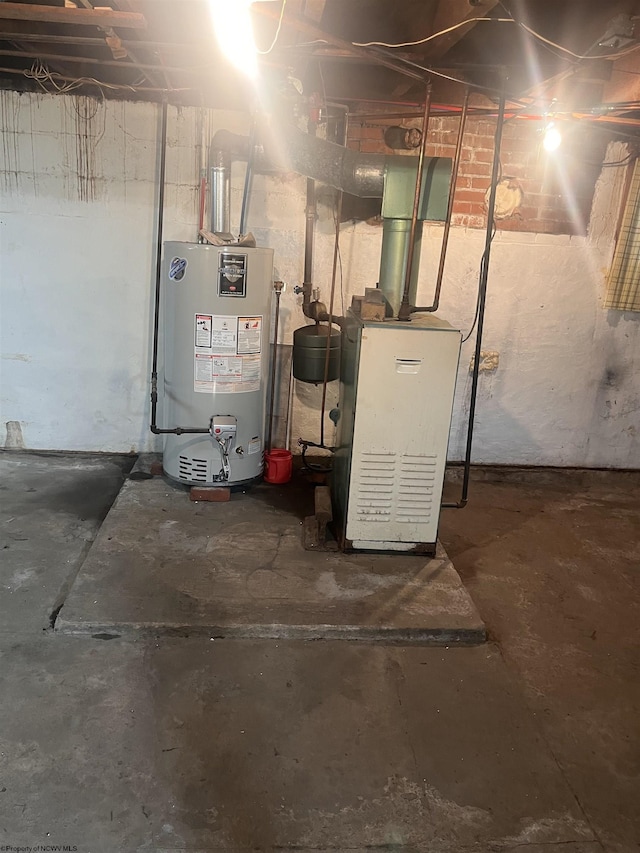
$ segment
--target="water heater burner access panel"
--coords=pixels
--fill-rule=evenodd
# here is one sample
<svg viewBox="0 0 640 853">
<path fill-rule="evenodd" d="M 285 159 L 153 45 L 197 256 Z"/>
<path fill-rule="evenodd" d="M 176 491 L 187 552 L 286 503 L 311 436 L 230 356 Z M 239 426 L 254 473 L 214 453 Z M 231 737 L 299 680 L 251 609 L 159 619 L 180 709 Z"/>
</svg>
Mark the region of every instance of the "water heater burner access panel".
<svg viewBox="0 0 640 853">
<path fill-rule="evenodd" d="M 246 276 L 247 254 L 241 254 L 221 253 L 219 257 L 218 280 L 218 296 L 223 297 L 246 297 Z"/>
</svg>

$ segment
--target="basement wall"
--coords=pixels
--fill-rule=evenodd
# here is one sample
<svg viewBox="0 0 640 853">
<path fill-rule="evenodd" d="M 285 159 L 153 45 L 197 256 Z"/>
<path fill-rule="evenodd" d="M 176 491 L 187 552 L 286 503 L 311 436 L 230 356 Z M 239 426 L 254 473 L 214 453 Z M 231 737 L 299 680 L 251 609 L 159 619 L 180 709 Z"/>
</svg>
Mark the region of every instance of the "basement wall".
<svg viewBox="0 0 640 853">
<path fill-rule="evenodd" d="M 135 452 L 159 447 L 149 430 L 149 383 L 156 215 L 159 108 L 149 104 L 1 92 L 0 205 L 0 445 L 47 449 Z M 588 236 L 499 230 L 493 243 L 484 346 L 498 366 L 481 373 L 474 461 L 486 463 L 577 466 L 640 467 L 640 315 L 602 310 L 605 279 L 624 182 L 624 168 L 604 169 L 596 190 Z M 290 344 L 293 329 L 305 322 L 293 286 L 302 280 L 305 180 L 297 176 L 255 176 L 248 224 L 260 243 L 275 249 L 276 276 L 289 284 L 282 298 L 282 344 Z M 165 229 L 166 240 L 195 240 L 202 145 L 219 126 L 246 133 L 246 120 L 242 114 L 170 108 Z M 484 247 L 484 231 L 463 226 L 452 228 L 440 315 L 466 331 L 473 321 L 479 261 Z M 343 288 L 337 308 L 377 280 L 382 228 L 364 223 L 343 225 L 341 236 Z M 452 461 L 462 457 L 470 387 L 469 368 L 473 339 L 463 345 L 450 447 Z M 320 389 L 296 383 L 292 435 L 317 441 Z M 328 300 L 333 246 L 333 218 L 330 208 L 320 207 L 314 280 Z M 429 224 L 425 229 L 418 301 L 429 302 L 443 227 Z M 233 221 L 237 225 L 244 169 L 239 163 L 233 171 Z M 625 147 L 615 144 L 606 155 L 613 161 L 623 158 Z"/>
</svg>

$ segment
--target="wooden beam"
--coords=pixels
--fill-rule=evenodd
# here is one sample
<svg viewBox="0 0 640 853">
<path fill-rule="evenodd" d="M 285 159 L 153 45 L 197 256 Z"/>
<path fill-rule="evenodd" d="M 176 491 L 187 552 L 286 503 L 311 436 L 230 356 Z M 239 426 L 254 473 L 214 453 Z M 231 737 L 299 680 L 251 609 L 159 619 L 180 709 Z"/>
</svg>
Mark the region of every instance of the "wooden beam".
<svg viewBox="0 0 640 853">
<path fill-rule="evenodd" d="M 19 30 L 11 30 L 3 27 L 0 31 L 0 41 L 9 41 L 19 39 L 24 42 L 60 44 L 82 46 L 105 46 L 105 37 L 73 36 L 45 33 L 24 33 Z M 152 41 L 137 39 L 122 39 L 122 44 L 126 47 L 142 48 L 155 51 L 159 49 L 180 51 L 189 53 L 195 50 L 211 52 L 211 41 L 206 39 L 196 42 L 170 42 Z"/>
<path fill-rule="evenodd" d="M 463 22 L 469 22 L 464 26 L 458 27 L 450 32 L 430 42 L 426 42 L 420 49 L 424 49 L 423 58 L 437 59 L 442 57 L 475 26 L 480 25 L 472 19 L 486 17 L 497 4 L 499 0 L 482 0 L 470 7 L 469 0 L 440 0 L 433 22 L 433 32 L 437 33 Z"/>
<path fill-rule="evenodd" d="M 117 12 L 106 8 L 95 9 L 58 7 L 7 2 L 0 2 L 0 20 L 31 21 L 71 25 L 81 25 L 103 27 L 118 27 L 132 29 L 145 29 L 147 25 L 145 18 L 142 14 L 127 12 Z"/>
</svg>

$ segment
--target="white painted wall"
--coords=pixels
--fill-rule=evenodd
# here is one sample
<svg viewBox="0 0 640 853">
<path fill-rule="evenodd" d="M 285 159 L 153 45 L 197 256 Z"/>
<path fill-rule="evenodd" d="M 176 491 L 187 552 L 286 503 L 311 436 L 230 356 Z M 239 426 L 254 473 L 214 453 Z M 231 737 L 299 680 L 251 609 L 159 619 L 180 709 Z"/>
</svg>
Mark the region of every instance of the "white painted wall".
<svg viewBox="0 0 640 853">
<path fill-rule="evenodd" d="M 157 443 L 148 431 L 148 385 L 156 207 L 158 107 L 143 103 L 97 102 L 81 98 L 0 92 L 2 126 L 0 223 L 1 445 L 7 421 L 20 421 L 27 448 L 119 451 L 153 449 Z M 605 169 L 595 198 L 589 239 L 498 232 L 493 245 L 484 349 L 500 353 L 499 369 L 481 376 L 474 460 L 487 463 L 640 467 L 640 315 L 602 310 L 604 275 L 609 261 L 622 184 L 622 169 Z M 256 176 L 248 223 L 260 242 L 275 249 L 276 273 L 290 285 L 283 297 L 283 342 L 290 342 L 292 330 L 304 320 L 291 287 L 302 279 L 305 180 L 295 176 Z M 190 240 L 195 238 L 201 143 L 218 127 L 246 131 L 244 115 L 170 108 L 165 238 Z M 440 315 L 468 330 L 474 313 L 478 266 L 484 246 L 483 232 L 452 229 Z M 382 230 L 361 223 L 343 227 L 341 238 L 345 300 L 376 282 Z M 461 459 L 470 383 L 469 366 L 473 340 L 463 347 L 449 457 Z M 317 438 L 319 390 L 297 383 L 293 437 Z M 333 244 L 333 222 L 329 210 L 323 208 L 318 226 L 315 280 L 328 300 Z M 442 228 L 426 228 L 419 299 L 429 301 Z M 234 223 L 238 220 L 243 167 L 234 169 Z M 621 159 L 613 146 L 609 159 Z"/>
</svg>

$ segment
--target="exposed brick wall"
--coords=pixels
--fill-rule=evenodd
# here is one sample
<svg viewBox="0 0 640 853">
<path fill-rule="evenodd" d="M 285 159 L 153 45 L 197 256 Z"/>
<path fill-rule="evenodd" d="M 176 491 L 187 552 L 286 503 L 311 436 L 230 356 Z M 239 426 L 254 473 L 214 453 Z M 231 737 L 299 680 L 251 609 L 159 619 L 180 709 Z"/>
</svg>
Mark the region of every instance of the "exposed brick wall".
<svg viewBox="0 0 640 853">
<path fill-rule="evenodd" d="M 550 155 L 542 149 L 541 122 L 520 119 L 505 122 L 501 150 L 501 176 L 516 179 L 524 194 L 522 206 L 512 217 L 497 220 L 497 228 L 504 230 L 559 234 L 585 234 L 595 186 L 606 147 L 605 134 L 591 134 L 583 127 L 570 128 L 560 150 Z M 470 117 L 467 121 L 454 203 L 453 224 L 477 228 L 486 227 L 485 195 L 490 183 L 494 144 L 495 120 Z M 351 122 L 348 135 L 348 147 L 371 153 L 395 153 L 384 143 L 384 131 L 390 125 L 398 125 L 398 120 L 362 123 Z M 459 118 L 434 117 L 430 120 L 427 150 L 429 156 L 454 157 Z"/>
</svg>

